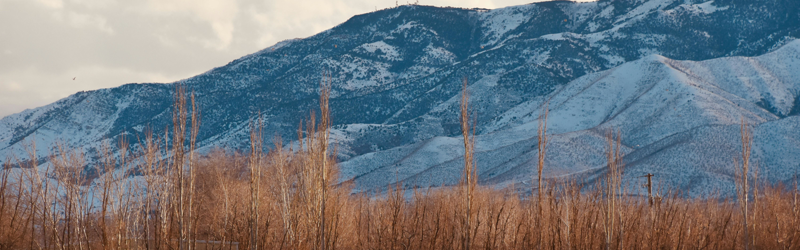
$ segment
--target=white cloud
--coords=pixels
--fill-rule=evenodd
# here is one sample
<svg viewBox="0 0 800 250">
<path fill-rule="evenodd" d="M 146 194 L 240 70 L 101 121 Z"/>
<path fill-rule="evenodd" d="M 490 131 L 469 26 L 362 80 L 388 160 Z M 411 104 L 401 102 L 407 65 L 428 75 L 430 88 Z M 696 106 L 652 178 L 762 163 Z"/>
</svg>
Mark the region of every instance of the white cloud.
<svg viewBox="0 0 800 250">
<path fill-rule="evenodd" d="M 233 37 L 234 25 L 230 22 L 211 22 L 211 26 L 214 31 L 219 39 L 219 43 L 216 47 L 212 44 L 208 44 L 207 47 L 214 47 L 221 50 L 226 48 L 232 43 Z"/>
<path fill-rule="evenodd" d="M 69 0 L 69 3 L 72 4 L 78 5 L 91 9 L 104 9 L 117 6 L 118 2 L 115 0 Z"/>
<path fill-rule="evenodd" d="M 4 82 L 2 86 L 5 92 L 6 91 L 13 93 L 13 92 L 17 92 L 23 89 L 22 85 L 21 85 L 18 83 L 13 81 L 9 81 L 5 83 Z"/>
<path fill-rule="evenodd" d="M 205 40 L 199 39 L 206 47 L 213 48 L 220 50 L 227 49 L 230 45 L 233 39 L 234 25 L 233 23 L 239 11 L 239 6 L 238 1 L 234 0 L 149 0 L 143 10 L 143 14 L 173 15 L 178 14 L 190 15 L 193 19 L 206 22 L 216 35 L 217 41 Z"/>
<path fill-rule="evenodd" d="M 64 7 L 64 2 L 61 0 L 37 0 L 38 3 L 48 8 L 55 9 L 60 9 Z"/>
<path fill-rule="evenodd" d="M 97 15 L 83 14 L 72 11 L 66 11 L 64 12 L 55 12 L 53 16 L 56 20 L 67 23 L 71 26 L 75 28 L 93 28 L 101 31 L 107 34 L 111 34 L 115 33 L 104 17 Z"/>
<path fill-rule="evenodd" d="M 95 29 L 107 34 L 113 34 L 114 32 L 113 28 L 109 25 L 107 19 L 99 13 L 91 13 L 79 12 L 75 10 L 68 5 L 67 6 L 63 0 L 36 0 L 39 6 L 41 6 L 50 11 L 52 18 L 61 23 L 67 24 L 72 27 L 81 29 L 88 28 Z M 101 7 L 108 7 L 108 5 L 111 1 L 102 4 L 96 0 L 71 0 L 70 4 L 89 8 L 94 9 Z"/>
</svg>

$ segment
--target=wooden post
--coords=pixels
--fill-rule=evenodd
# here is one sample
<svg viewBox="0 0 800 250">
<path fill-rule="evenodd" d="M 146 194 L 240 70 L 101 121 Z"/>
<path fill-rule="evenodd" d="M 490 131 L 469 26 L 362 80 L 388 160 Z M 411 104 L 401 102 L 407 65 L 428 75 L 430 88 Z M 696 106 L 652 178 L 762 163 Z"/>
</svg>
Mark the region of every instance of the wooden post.
<svg viewBox="0 0 800 250">
<path fill-rule="evenodd" d="M 654 202 L 652 194 L 652 179 L 651 179 L 654 175 L 650 173 L 647 174 L 639 177 L 646 177 L 647 179 L 647 183 L 643 186 L 647 187 L 648 195 L 648 200 L 650 205 L 652 206 Z"/>
</svg>

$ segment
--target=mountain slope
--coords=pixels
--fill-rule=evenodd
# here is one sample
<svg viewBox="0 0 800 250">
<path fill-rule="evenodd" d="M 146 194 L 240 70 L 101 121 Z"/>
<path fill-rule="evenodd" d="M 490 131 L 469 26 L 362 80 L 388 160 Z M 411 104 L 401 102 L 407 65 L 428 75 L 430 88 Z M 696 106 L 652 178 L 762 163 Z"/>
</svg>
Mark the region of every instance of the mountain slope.
<svg viewBox="0 0 800 250">
<path fill-rule="evenodd" d="M 580 77 L 548 96 L 550 113 L 548 123 L 551 141 L 548 145 L 545 172 L 546 176 L 553 177 L 572 174 L 579 180 L 591 182 L 601 173 L 604 165 L 605 133 L 612 129 L 622 132 L 626 166 L 624 177 L 631 183 L 636 183 L 636 176 L 655 172 L 659 184 L 698 194 L 714 191 L 733 192 L 733 158 L 740 158 L 740 119 L 752 125 L 754 130 L 753 163 L 760 165 L 760 176 L 768 180 L 788 182 L 797 177 L 800 166 L 800 116 L 785 116 L 797 108 L 800 94 L 800 41 L 795 41 L 773 52 L 757 57 L 727 57 L 703 61 L 678 61 L 654 55 L 604 71 Z M 361 171 L 345 172 L 345 177 L 353 178 L 362 189 L 371 189 L 398 181 L 410 186 L 434 186 L 457 183 L 460 178 L 459 168 L 463 165 L 463 145 L 458 137 L 438 137 L 399 148 L 359 156 L 343 163 L 343 169 Z M 533 100 L 512 109 L 497 120 L 499 128 L 476 138 L 476 156 L 481 182 L 497 184 L 527 186 L 537 164 L 537 143 L 536 132 L 543 105 L 541 100 Z"/>
<path fill-rule="evenodd" d="M 329 30 L 305 39 L 288 40 L 183 81 L 196 95 L 203 119 L 199 141 L 202 150 L 220 146 L 242 149 L 248 146 L 248 122 L 260 112 L 266 117 L 265 142 L 269 146 L 273 135 L 294 139 L 297 124 L 317 105 L 317 91 L 323 72 L 331 73 L 333 86 L 331 105 L 340 145 L 339 158 L 353 175 L 368 173 L 380 166 L 350 164 L 348 160 L 376 152 L 421 152 L 407 149 L 425 142 L 459 134 L 457 111 L 462 79 L 468 79 L 474 107 L 478 117 L 477 132 L 489 136 L 530 122 L 542 100 L 555 96 L 570 97 L 554 107 L 564 111 L 553 111 L 553 129 L 561 134 L 576 130 L 572 139 L 565 139 L 564 146 L 584 147 L 579 142 L 598 143 L 597 132 L 589 134 L 578 133 L 603 122 L 623 128 L 627 143 L 652 143 L 694 127 L 703 122 L 677 124 L 684 127 L 660 125 L 683 112 L 694 112 L 710 121 L 738 121 L 733 115 L 743 114 L 755 124 L 798 113 L 797 108 L 787 109 L 788 93 L 769 90 L 753 96 L 737 93 L 724 93 L 725 86 L 711 86 L 703 91 L 675 85 L 685 96 L 694 90 L 705 98 L 695 100 L 706 104 L 681 104 L 686 97 L 658 94 L 682 107 L 681 111 L 664 109 L 650 117 L 638 117 L 635 110 L 646 106 L 625 109 L 612 99 L 576 99 L 567 94 L 586 84 L 572 81 L 582 76 L 600 78 L 602 71 L 642 58 L 651 61 L 662 60 L 652 54 L 683 60 L 702 60 L 727 56 L 757 56 L 773 50 L 800 36 L 800 2 L 791 0 L 749 1 L 608 0 L 586 3 L 555 1 L 490 10 L 405 6 L 359 15 Z M 121 135 L 133 142 L 149 128 L 159 135 L 170 131 L 173 86 L 169 84 L 130 84 L 116 88 L 78 93 L 52 104 L 0 119 L 0 163 L 12 155 L 24 158 L 25 144 L 35 140 L 40 158 L 47 155 L 53 142 L 60 140 L 68 146 L 82 149 L 91 165 L 103 140 L 118 140 Z M 706 111 L 722 99 L 744 105 L 749 102 L 765 109 Z M 692 76 L 705 72 L 681 73 L 682 62 L 668 60 L 674 70 L 659 73 Z M 508 150 L 506 169 L 528 156 L 524 150 L 514 155 Z M 593 101 L 593 114 L 568 108 Z M 595 163 L 593 156 L 575 159 L 588 166 Z M 498 176 L 509 176 L 516 172 L 498 170 Z M 572 114 L 593 118 L 572 121 Z M 619 119 L 607 121 L 610 114 L 616 114 Z"/>
</svg>

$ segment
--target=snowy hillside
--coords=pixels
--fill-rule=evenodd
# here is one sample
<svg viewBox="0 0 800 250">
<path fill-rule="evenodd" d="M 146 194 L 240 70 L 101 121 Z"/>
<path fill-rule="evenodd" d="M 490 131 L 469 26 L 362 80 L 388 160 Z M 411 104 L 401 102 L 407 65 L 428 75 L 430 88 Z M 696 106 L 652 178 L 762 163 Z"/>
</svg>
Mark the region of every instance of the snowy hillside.
<svg viewBox="0 0 800 250">
<path fill-rule="evenodd" d="M 712 191 L 733 192 L 733 157 L 740 158 L 740 119 L 754 126 L 754 163 L 760 165 L 760 175 L 767 180 L 790 182 L 800 171 L 800 118 L 796 115 L 800 107 L 800 41 L 795 41 L 774 52 L 758 57 L 728 57 L 703 61 L 678 61 L 655 55 L 576 79 L 547 97 L 550 101 L 548 126 L 551 142 L 548 146 L 545 171 L 548 177 L 574 175 L 578 181 L 592 182 L 605 163 L 603 134 L 611 129 L 622 131 L 626 165 L 625 176 L 630 183 L 637 183 L 636 177 L 649 173 L 656 174 L 657 184 L 701 194 Z M 346 178 L 354 178 L 361 188 L 366 189 L 384 186 L 399 181 L 409 186 L 434 186 L 458 183 L 463 162 L 463 145 L 459 137 L 437 137 L 416 144 L 356 157 L 343 163 Z M 497 120 L 498 128 L 479 135 L 476 141 L 479 176 L 484 183 L 524 186 L 529 185 L 537 163 L 537 128 L 543 100 L 532 100 L 508 111 Z"/>
<path fill-rule="evenodd" d="M 552 174 L 569 174 L 601 166 L 602 130 L 612 126 L 622 129 L 632 169 L 650 170 L 669 160 L 668 150 L 689 150 L 664 141 L 705 136 L 734 139 L 733 135 L 714 132 L 731 130 L 742 116 L 756 126 L 780 126 L 798 113 L 795 50 L 794 38 L 800 37 L 800 2 L 793 0 L 756 1 L 744 0 L 603 0 L 585 3 L 554 1 L 496 9 L 465 9 L 410 5 L 358 15 L 331 29 L 307 38 L 288 40 L 183 81 L 196 94 L 203 121 L 198 139 L 202 151 L 218 146 L 244 150 L 249 144 L 248 122 L 260 113 L 265 114 L 265 144 L 270 146 L 273 134 L 296 139 L 296 126 L 316 105 L 322 72 L 329 72 L 333 79 L 331 107 L 345 178 L 354 178 L 361 190 L 381 186 L 397 179 L 421 185 L 450 183 L 459 177 L 456 135 L 460 134 L 457 113 L 462 80 L 466 77 L 477 117 L 482 181 L 489 183 L 513 183 L 527 178 L 528 161 L 534 158 L 532 131 L 541 102 L 551 99 L 552 157 Z M 25 161 L 25 147 L 35 142 L 39 161 L 45 163 L 55 141 L 83 151 L 90 166 L 97 159 L 98 147 L 105 141 L 113 145 L 124 136 L 134 147 L 147 128 L 158 134 L 170 133 L 173 84 L 130 84 L 115 88 L 81 92 L 44 107 L 28 110 L 0 119 L 0 164 L 13 156 Z M 719 161 L 693 158 L 696 164 L 679 166 L 696 172 L 698 186 L 727 182 L 726 172 L 705 169 Z M 770 158 L 773 152 L 794 152 L 784 147 L 758 146 L 758 156 L 785 172 L 791 160 Z M 792 145 L 794 137 L 764 130 L 775 141 Z M 684 185 L 685 181 L 675 178 L 675 185 Z"/>
</svg>

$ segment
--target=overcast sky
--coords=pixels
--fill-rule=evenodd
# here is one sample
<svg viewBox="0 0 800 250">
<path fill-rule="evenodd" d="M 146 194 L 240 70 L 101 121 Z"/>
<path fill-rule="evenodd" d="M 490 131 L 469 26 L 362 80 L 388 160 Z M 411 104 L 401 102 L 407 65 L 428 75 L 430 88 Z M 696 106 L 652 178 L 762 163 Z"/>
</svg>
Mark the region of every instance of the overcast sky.
<svg viewBox="0 0 800 250">
<path fill-rule="evenodd" d="M 150 82 L 171 82 L 193 76 L 286 39 L 308 37 L 345 21 L 352 16 L 396 5 L 394 0 L 111 0 L 0 0 L 0 117 L 48 104 L 78 91 L 112 87 L 127 83 Z M 536 0 L 418 0 L 421 5 L 496 8 L 527 3 Z"/>
</svg>

